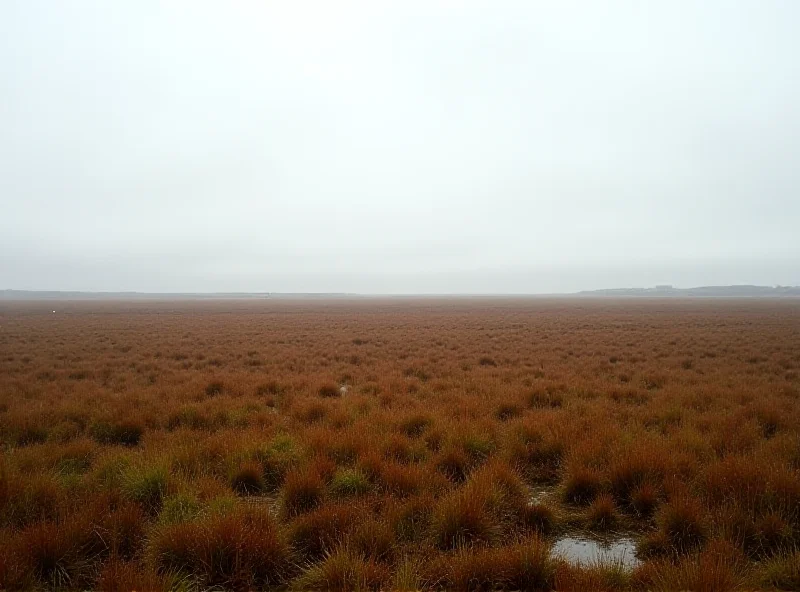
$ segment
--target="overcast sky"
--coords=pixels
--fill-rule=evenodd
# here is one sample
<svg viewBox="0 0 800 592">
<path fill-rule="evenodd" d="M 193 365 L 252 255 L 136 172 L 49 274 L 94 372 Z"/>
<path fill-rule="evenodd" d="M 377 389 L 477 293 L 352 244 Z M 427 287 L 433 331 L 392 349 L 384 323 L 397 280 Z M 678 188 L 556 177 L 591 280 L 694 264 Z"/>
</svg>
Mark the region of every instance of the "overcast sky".
<svg viewBox="0 0 800 592">
<path fill-rule="evenodd" d="M 429 2 L 61 1 L 5 0 L 0 3 L 0 288 L 82 290 L 195 291 L 340 291 L 370 293 L 535 293 L 667 283 L 682 287 L 709 284 L 800 284 L 800 3 L 793 0 Z"/>
</svg>

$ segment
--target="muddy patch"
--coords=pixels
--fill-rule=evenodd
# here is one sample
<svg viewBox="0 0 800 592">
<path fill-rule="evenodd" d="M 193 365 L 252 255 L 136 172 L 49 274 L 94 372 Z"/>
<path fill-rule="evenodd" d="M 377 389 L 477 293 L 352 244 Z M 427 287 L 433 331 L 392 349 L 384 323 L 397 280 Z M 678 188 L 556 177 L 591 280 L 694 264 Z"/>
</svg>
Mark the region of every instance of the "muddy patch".
<svg viewBox="0 0 800 592">
<path fill-rule="evenodd" d="M 636 542 L 628 536 L 612 536 L 594 537 L 582 535 L 574 535 L 561 537 L 555 541 L 552 551 L 553 556 L 563 559 L 572 564 L 585 566 L 602 564 L 607 565 L 617 565 L 630 569 L 638 566 L 640 562 L 636 557 Z"/>
</svg>

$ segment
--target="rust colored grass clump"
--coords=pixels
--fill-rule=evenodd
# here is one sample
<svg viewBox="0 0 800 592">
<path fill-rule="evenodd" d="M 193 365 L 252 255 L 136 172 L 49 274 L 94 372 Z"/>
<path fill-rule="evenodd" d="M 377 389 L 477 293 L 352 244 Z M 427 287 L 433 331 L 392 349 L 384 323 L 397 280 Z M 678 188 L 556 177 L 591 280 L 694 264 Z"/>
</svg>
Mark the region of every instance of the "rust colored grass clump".
<svg viewBox="0 0 800 592">
<path fill-rule="evenodd" d="M 796 590 L 800 580 L 800 304 L 793 300 L 419 300 L 365 299 L 356 301 L 63 302 L 57 315 L 38 302 L 0 302 L 0 590 L 350 589 L 375 590 Z M 576 565 L 550 553 L 560 535 L 612 536 L 616 531 L 636 540 L 638 566 Z"/>
<path fill-rule="evenodd" d="M 206 586 L 220 585 L 236 588 L 250 589 L 254 586 L 268 586 L 285 582 L 292 569 L 290 551 L 275 523 L 265 511 L 231 512 L 223 516 L 210 516 L 204 519 L 171 525 L 155 530 L 150 549 L 153 561 L 160 572 L 167 574 L 179 573 L 198 579 Z"/>
</svg>

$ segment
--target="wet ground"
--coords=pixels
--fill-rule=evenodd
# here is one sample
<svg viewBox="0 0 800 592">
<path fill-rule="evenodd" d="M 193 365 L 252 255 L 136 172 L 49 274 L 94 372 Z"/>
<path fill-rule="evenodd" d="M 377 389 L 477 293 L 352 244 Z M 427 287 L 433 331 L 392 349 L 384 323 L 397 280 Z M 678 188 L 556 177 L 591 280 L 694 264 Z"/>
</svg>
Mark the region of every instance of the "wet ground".
<svg viewBox="0 0 800 592">
<path fill-rule="evenodd" d="M 576 535 L 560 537 L 555 541 L 552 551 L 553 556 L 562 558 L 575 565 L 595 565 L 599 564 L 618 565 L 627 568 L 634 568 L 640 563 L 636 556 L 636 544 L 633 539 L 625 535 L 608 534 L 601 537 L 594 537 L 590 535 Z"/>
<path fill-rule="evenodd" d="M 567 533 L 556 537 L 552 549 L 552 555 L 565 560 L 574 565 L 595 565 L 600 564 L 617 565 L 630 570 L 641 563 L 636 557 L 636 546 L 635 535 L 631 532 L 613 532 L 595 533 L 582 531 L 578 532 L 571 530 Z M 558 505 L 557 498 L 557 488 L 551 485 L 538 485 L 531 489 L 530 503 L 548 505 L 552 507 Z"/>
</svg>

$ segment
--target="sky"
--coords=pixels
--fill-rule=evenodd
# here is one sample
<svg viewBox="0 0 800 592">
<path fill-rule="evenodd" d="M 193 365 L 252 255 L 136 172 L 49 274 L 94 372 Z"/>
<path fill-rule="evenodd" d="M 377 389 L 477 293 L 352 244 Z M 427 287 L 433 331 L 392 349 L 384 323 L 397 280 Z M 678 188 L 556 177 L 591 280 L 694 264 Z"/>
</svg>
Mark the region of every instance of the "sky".
<svg viewBox="0 0 800 592">
<path fill-rule="evenodd" d="M 800 285 L 800 3 L 791 0 L 537 1 L 308 2 L 304 1 L 4 0 L 0 4 L 0 289 L 174 292 L 543 293 L 667 284 L 683 287 L 715 284 Z"/>
</svg>

